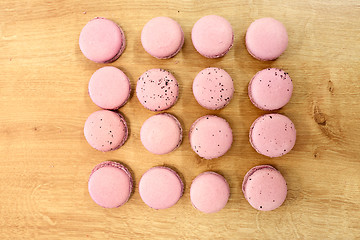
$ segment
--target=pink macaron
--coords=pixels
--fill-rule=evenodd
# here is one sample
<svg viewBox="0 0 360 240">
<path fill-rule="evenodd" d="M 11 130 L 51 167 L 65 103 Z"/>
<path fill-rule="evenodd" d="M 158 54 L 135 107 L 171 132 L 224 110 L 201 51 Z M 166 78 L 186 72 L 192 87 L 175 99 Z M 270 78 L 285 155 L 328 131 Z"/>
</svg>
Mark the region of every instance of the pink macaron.
<svg viewBox="0 0 360 240">
<path fill-rule="evenodd" d="M 183 45 L 184 41 L 184 35 L 180 25 L 176 21 L 171 18 L 167 17 L 156 17 L 147 22 L 142 31 L 141 35 L 141 39 L 142 45 L 146 52 L 147 52 L 155 58 L 164 59 L 170 58 L 174 56 L 179 52 Z"/>
<path fill-rule="evenodd" d="M 256 20 L 251 24 L 247 30 L 245 40 L 247 49 L 250 54 L 255 58 L 259 60 L 265 61 L 274 60 L 278 58 L 286 49 L 288 45 L 288 35 L 285 26 L 279 21 L 273 18 L 262 18 Z"/>
<path fill-rule="evenodd" d="M 86 139 L 91 146 L 96 149 L 104 152 L 118 149 L 124 144 L 127 139 L 128 135 L 128 128 L 125 120 L 123 116 L 119 113 L 107 110 L 101 110 L 93 113 L 88 117 L 85 123 L 84 130 L 84 134 Z"/>
<path fill-rule="evenodd" d="M 286 154 L 294 147 L 296 139 L 296 130 L 294 125 L 292 121 L 287 117 L 283 115 L 279 114 L 267 114 L 262 116 L 261 116 L 254 121 L 250 129 L 249 136 L 250 142 L 253 148 L 259 153 L 266 156 L 271 157 L 278 157 L 282 156 Z"/>
<path fill-rule="evenodd" d="M 91 197 L 95 203 L 105 208 L 115 208 L 121 206 L 127 202 L 132 192 L 133 186 L 133 182 L 132 177 L 128 169 L 119 163 L 110 161 L 106 161 L 97 165 L 92 171 L 88 183 L 88 190 Z"/>
<path fill-rule="evenodd" d="M 285 200 L 287 195 L 287 185 L 285 180 L 281 173 L 273 167 L 269 165 L 262 165 L 251 168 L 247 173 L 244 178 L 242 185 L 242 190 L 244 194 L 245 198 L 251 206 L 258 210 L 265 211 L 270 211 L 275 209 L 281 206 Z"/>
<path fill-rule="evenodd" d="M 184 186 L 182 181 L 178 174 L 173 170 L 167 167 L 153 167 L 144 174 L 140 180 L 139 185 L 139 192 L 141 197 L 145 204 L 154 209 L 165 209 L 170 207 L 176 204 L 183 194 Z"/>
<path fill-rule="evenodd" d="M 195 208 L 202 212 L 207 213 L 214 213 L 219 211 L 224 208 L 228 201 L 230 194 L 230 189 L 228 184 L 225 178 L 221 175 L 214 172 L 204 172 L 196 177 L 193 181 L 190 190 L 190 196 L 192 204 Z"/>
<path fill-rule="evenodd" d="M 191 127 L 189 136 L 192 149 L 197 154 L 201 157 L 206 159 L 210 159 L 217 158 L 224 155 L 231 147 L 233 139 L 232 130 L 228 122 L 224 119 L 220 117 L 213 115 L 207 115 L 202 117 L 201 117 L 194 122 Z"/>
<path fill-rule="evenodd" d="M 119 25 L 110 20 L 103 18 L 97 17 L 86 24 L 82 30 L 80 34 L 79 43 L 80 48 L 83 54 L 90 60 L 100 63 L 108 63 L 113 62 L 120 57 L 125 48 L 125 36 L 123 31 Z"/>
<path fill-rule="evenodd" d="M 114 110 L 119 108 L 126 103 L 130 96 L 131 89 L 130 82 L 127 76 L 119 69 L 115 67 L 110 66 L 106 66 L 97 70 L 92 76 L 89 82 L 88 88 L 90 97 L 95 104 L 104 109 L 109 109 Z"/>
<path fill-rule="evenodd" d="M 212 110 L 220 109 L 224 107 L 229 103 L 233 96 L 234 90 L 234 86 L 233 81 L 230 75 L 224 70 L 219 68 L 214 68 L 212 67 L 204 69 L 198 73 L 194 80 L 193 85 L 193 93 L 198 103 L 205 108 Z"/>
<path fill-rule="evenodd" d="M 161 111 L 165 110 L 169 108 L 175 104 L 178 98 L 179 92 L 179 88 L 178 83 L 174 76 L 168 71 L 161 69 L 152 69 L 147 71 L 138 78 L 136 89 L 136 93 L 137 97 L 142 105 L 146 108 L 152 111 Z"/>
<path fill-rule="evenodd" d="M 230 23 L 224 18 L 220 16 L 214 15 L 209 15 L 201 18 L 195 23 L 192 29 L 191 36 L 193 44 L 195 48 L 199 53 L 205 57 L 210 58 L 218 58 L 223 56 L 229 51 L 233 44 L 234 36 L 232 28 Z"/>
<path fill-rule="evenodd" d="M 141 142 L 147 150 L 155 154 L 165 154 L 169 153 L 173 151 L 181 145 L 182 139 L 182 128 L 180 123 L 175 116 L 167 113 L 161 113 L 148 118 L 143 124 L 140 133 Z"/>
<path fill-rule="evenodd" d="M 281 69 L 273 68 L 268 68 L 260 71 L 256 73 L 250 82 L 248 86 L 248 94 L 251 101 L 254 105 L 260 109 L 268 111 L 276 110 L 281 108 L 286 105 L 289 101 L 292 95 L 293 89 L 293 85 L 292 80 L 288 74 Z"/>
</svg>

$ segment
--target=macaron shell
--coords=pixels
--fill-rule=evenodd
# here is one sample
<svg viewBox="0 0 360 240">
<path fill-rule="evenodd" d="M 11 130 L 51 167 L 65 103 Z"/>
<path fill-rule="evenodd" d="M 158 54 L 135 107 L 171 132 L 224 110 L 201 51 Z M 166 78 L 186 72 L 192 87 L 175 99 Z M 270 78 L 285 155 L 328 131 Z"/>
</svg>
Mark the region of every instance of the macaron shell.
<svg viewBox="0 0 360 240">
<path fill-rule="evenodd" d="M 118 163 L 114 162 L 103 162 L 95 167 L 91 174 L 89 179 L 88 186 L 89 193 L 94 202 L 101 206 L 105 208 L 113 208 L 118 207 L 122 205 L 127 202 L 131 194 L 132 190 L 132 178 L 130 172 L 122 165 Z"/>
<path fill-rule="evenodd" d="M 160 111 L 165 110 L 169 108 L 175 104 L 178 98 L 179 90 L 178 83 L 174 76 L 169 72 L 165 70 L 161 69 L 152 69 L 145 72 L 138 80 L 136 90 L 137 97 L 142 105 L 146 108 L 152 111 Z"/>
<path fill-rule="evenodd" d="M 294 147 L 296 139 L 296 130 L 294 125 L 291 120 L 287 117 L 283 115 L 279 114 L 267 114 L 262 116 L 255 120 L 251 127 L 249 136 L 251 144 L 256 151 L 261 154 L 270 157 L 279 157 L 287 153 Z"/>
<path fill-rule="evenodd" d="M 172 115 L 167 113 L 161 113 L 163 114 L 158 114 L 147 119 L 144 123 L 141 129 L 140 134 L 141 141 L 145 148 L 149 151 L 155 154 L 165 154 L 170 152 L 174 150 L 181 144 L 182 138 L 182 130 L 180 122 Z"/>
<path fill-rule="evenodd" d="M 232 132 L 231 128 L 229 124 L 225 119 L 218 117 L 214 115 L 207 115 L 200 118 L 194 122 L 190 130 L 190 142 L 191 146 L 195 153 L 202 157 L 206 159 L 210 159 L 217 158 L 225 154 L 230 148 L 232 144 L 233 138 Z"/>
<path fill-rule="evenodd" d="M 234 37 L 232 28 L 230 23 L 224 18 L 220 16 L 214 15 L 209 15 L 203 17 L 196 22 L 192 29 L 191 37 L 194 46 L 197 51 L 202 55 L 209 58 L 216 58 L 224 56 L 228 52 L 232 46 Z"/>
<path fill-rule="evenodd" d="M 110 20 L 103 18 L 95 18 L 86 24 L 82 30 L 80 35 L 79 42 L 80 49 L 87 58 L 95 62 L 102 63 L 113 62 L 120 56 L 123 51 L 125 47 L 125 36 L 121 28 L 117 24 Z"/>
<path fill-rule="evenodd" d="M 130 82 L 128 78 L 120 69 L 110 66 L 106 66 L 97 70 L 92 76 L 89 82 L 89 94 L 93 102 L 100 107 L 104 109 L 117 109 L 125 104 L 130 96 L 131 89 Z"/>
<path fill-rule="evenodd" d="M 274 68 L 268 68 L 257 72 L 250 82 L 248 87 L 248 91 L 249 97 L 252 103 L 257 107 L 263 110 L 267 110 L 268 111 L 280 109 L 288 103 L 292 95 L 293 90 L 293 86 L 292 81 L 290 77 L 287 73 L 280 69 Z"/>
<path fill-rule="evenodd" d="M 122 146 L 125 142 L 127 138 L 128 134 L 128 130 L 127 125 L 125 120 L 121 114 L 106 110 L 101 110 L 91 114 L 85 122 L 84 131 L 85 138 L 92 147 L 100 151 L 109 151 L 117 149 Z"/>
<path fill-rule="evenodd" d="M 282 205 L 286 198 L 287 194 L 287 185 L 285 180 L 281 173 L 271 166 L 267 165 L 261 165 L 263 166 L 258 166 L 250 170 L 246 175 L 244 179 L 242 188 L 245 198 L 249 202 L 251 206 L 258 210 L 264 211 L 268 211 L 273 210 L 277 208 Z"/>
<path fill-rule="evenodd" d="M 180 25 L 174 20 L 168 17 L 157 17 L 150 20 L 144 27 L 141 34 L 141 41 L 144 48 L 149 54 L 155 57 L 160 59 L 164 59 L 172 57 L 177 54 L 180 50 L 184 42 L 184 35 Z"/>
<path fill-rule="evenodd" d="M 192 183 L 190 190 L 190 195 L 191 201 L 194 207 L 199 210 L 205 213 L 214 213 L 219 211 L 224 208 L 228 201 L 230 194 L 230 189 L 228 184 L 224 177 L 214 172 L 205 172 L 196 177 Z"/>
<path fill-rule="evenodd" d="M 271 18 L 262 18 L 254 21 L 249 27 L 246 34 L 246 46 L 249 53 L 254 57 L 260 60 L 266 61 L 273 60 L 277 58 L 286 50 L 288 43 L 288 37 L 286 29 L 284 25 L 279 21 L 275 19 Z"/>
<path fill-rule="evenodd" d="M 183 194 L 183 184 L 180 178 L 176 172 L 169 168 L 165 167 L 155 167 L 148 170 L 142 177 L 139 184 L 139 192 L 141 197 L 145 204 L 152 208 L 157 209 L 165 209 L 175 205 Z"/>
<path fill-rule="evenodd" d="M 194 80 L 193 85 L 193 93 L 198 103 L 205 108 L 212 110 L 220 109 L 224 107 L 229 103 L 232 98 L 234 91 L 234 86 L 233 81 L 231 77 L 225 70 L 218 68 L 206 68 L 198 73 Z"/>
</svg>

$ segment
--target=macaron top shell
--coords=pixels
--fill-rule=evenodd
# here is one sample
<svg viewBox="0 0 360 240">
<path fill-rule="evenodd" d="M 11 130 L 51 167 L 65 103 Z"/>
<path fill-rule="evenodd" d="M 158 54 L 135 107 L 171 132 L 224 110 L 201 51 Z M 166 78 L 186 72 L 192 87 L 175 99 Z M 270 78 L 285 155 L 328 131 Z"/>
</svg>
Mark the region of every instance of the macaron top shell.
<svg viewBox="0 0 360 240">
<path fill-rule="evenodd" d="M 127 202 L 131 194 L 132 190 L 132 178 L 130 173 L 127 168 L 120 164 L 119 163 L 107 161 L 97 165 L 92 172 L 90 176 L 88 184 L 88 188 L 91 198 L 99 205 L 105 208 L 113 208 L 118 207 L 122 205 Z"/>
<path fill-rule="evenodd" d="M 261 165 L 253 168 L 245 175 L 244 180 L 242 186 L 242 190 L 246 199 L 250 204 L 253 207 L 258 210 L 264 211 L 268 211 L 273 210 L 277 208 L 282 205 L 286 198 L 287 194 L 287 185 L 285 180 L 281 173 L 271 166 L 267 165 Z"/>
<path fill-rule="evenodd" d="M 125 38 L 124 34 L 122 30 L 117 24 L 110 20 L 103 18 L 95 18 L 86 24 L 82 30 L 80 35 L 79 42 L 80 49 L 87 58 L 95 62 L 102 63 L 111 62 L 115 60 L 119 56 L 118 54 L 122 52 L 125 47 Z"/>
<path fill-rule="evenodd" d="M 205 108 L 212 110 L 220 109 L 224 107 L 229 103 L 232 98 L 234 91 L 234 86 L 233 81 L 230 75 L 224 70 L 219 68 L 214 68 L 212 67 L 204 69 L 198 73 L 194 80 L 193 85 L 193 93 L 198 103 Z"/>
<path fill-rule="evenodd" d="M 246 45 L 249 52 L 252 56 L 260 60 L 268 61 L 269 60 L 273 60 L 277 58 L 286 50 L 288 43 L 288 37 L 286 29 L 284 25 L 279 21 L 273 18 L 262 18 L 254 21 L 249 27 L 246 33 Z"/>
<path fill-rule="evenodd" d="M 290 77 L 287 73 L 280 69 L 274 68 L 267 68 L 256 73 L 250 82 L 248 88 L 248 92 L 250 99 L 255 106 L 263 110 L 267 110 L 268 111 L 280 109 L 288 103 L 292 95 L 293 90 L 293 86 L 292 81 Z"/>
<path fill-rule="evenodd" d="M 106 109 L 117 109 L 125 104 L 129 97 L 131 89 L 129 80 L 127 76 L 119 69 L 115 67 L 110 66 L 106 66 L 97 70 L 92 76 L 89 82 L 89 94 L 93 102 L 100 107 Z"/>
<path fill-rule="evenodd" d="M 141 41 L 144 48 L 149 54 L 157 58 L 162 59 L 173 57 L 181 48 L 184 42 L 184 35 L 180 25 L 174 20 L 168 17 L 157 17 L 150 20 L 144 27 L 141 34 Z"/>
<path fill-rule="evenodd" d="M 279 114 L 268 114 L 261 116 L 255 120 L 250 129 L 250 142 L 254 149 L 259 153 L 266 156 L 271 157 L 279 157 L 287 153 L 294 147 L 296 139 L 296 130 L 294 125 L 291 120 L 287 117 L 283 115 Z"/>
<path fill-rule="evenodd" d="M 224 56 L 228 52 L 232 46 L 234 37 L 232 28 L 230 23 L 224 18 L 220 16 L 214 15 L 209 15 L 201 18 L 196 22 L 192 29 L 191 37 L 193 44 L 196 50 L 202 55 L 209 58 L 216 58 Z"/>
<path fill-rule="evenodd" d="M 138 80 L 136 90 L 137 97 L 142 105 L 146 108 L 152 111 L 160 111 L 165 110 L 169 108 L 175 104 L 178 98 L 179 90 L 178 83 L 174 76 L 169 72 L 165 70 L 161 69 L 151 69 L 142 74 Z"/>
<path fill-rule="evenodd" d="M 204 172 L 195 178 L 192 183 L 190 190 L 190 195 L 191 201 L 194 207 L 199 210 L 205 213 L 212 213 L 217 212 L 224 208 L 228 201 L 230 194 L 230 189 L 228 184 L 224 177 L 214 172 Z"/>
<path fill-rule="evenodd" d="M 190 132 L 190 143 L 193 150 L 201 157 L 206 159 L 210 159 L 217 158 L 225 154 L 230 148 L 232 144 L 233 139 L 232 130 L 228 122 L 224 119 L 220 117 L 213 115 L 206 115 L 196 120 L 191 127 Z"/>
<path fill-rule="evenodd" d="M 122 116 L 118 113 L 112 111 L 106 110 L 101 110 L 93 113 L 89 116 L 85 123 L 84 130 L 84 134 L 86 139 L 91 146 L 96 149 L 100 151 L 109 151 L 114 150 L 122 146 L 125 142 L 127 138 L 128 134 L 128 130 L 126 122 Z"/>
<path fill-rule="evenodd" d="M 142 126 L 140 133 L 141 142 L 147 150 L 155 154 L 165 154 L 170 152 L 174 150 L 181 144 L 182 138 L 182 130 L 180 122 L 172 115 L 167 113 L 162 113 L 153 116 L 147 119 Z"/>
<path fill-rule="evenodd" d="M 183 184 L 180 178 L 176 172 L 169 168 L 165 167 L 153 167 L 146 172 L 142 177 L 139 184 L 139 192 L 142 199 L 146 204 L 152 208 L 157 209 L 165 209 L 175 205 L 182 195 L 183 193 Z"/>
</svg>

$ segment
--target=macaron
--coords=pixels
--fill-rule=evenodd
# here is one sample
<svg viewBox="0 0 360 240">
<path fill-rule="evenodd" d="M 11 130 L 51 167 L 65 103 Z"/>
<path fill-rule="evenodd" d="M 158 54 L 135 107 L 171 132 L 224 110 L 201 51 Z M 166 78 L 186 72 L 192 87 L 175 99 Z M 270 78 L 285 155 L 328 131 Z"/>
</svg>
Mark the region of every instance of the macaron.
<svg viewBox="0 0 360 240">
<path fill-rule="evenodd" d="M 292 95 L 293 89 L 293 84 L 289 74 L 280 69 L 274 68 L 268 68 L 260 71 L 256 73 L 250 82 L 248 86 L 248 94 L 251 101 L 255 106 L 262 110 L 269 111 L 280 109 L 288 103 Z"/>
<path fill-rule="evenodd" d="M 213 172 L 204 172 L 196 177 L 193 181 L 190 190 L 190 196 L 192 204 L 195 208 L 202 212 L 207 213 L 214 213 L 219 211 L 224 208 L 228 201 L 230 194 L 230 189 L 228 184 L 225 178 L 221 175 L 217 173 Z"/>
<path fill-rule="evenodd" d="M 242 189 L 245 198 L 253 208 L 263 211 L 270 211 L 275 209 L 281 206 L 285 200 L 287 195 L 287 185 L 285 180 L 281 173 L 273 167 L 269 165 L 262 165 L 251 168 L 247 173 L 244 178 L 242 185 Z"/>
<path fill-rule="evenodd" d="M 147 22 L 142 31 L 141 36 L 141 42 L 144 49 L 152 56 L 159 59 L 167 59 L 172 57 L 176 55 L 181 49 L 183 45 L 184 41 L 184 34 L 180 25 L 176 21 L 171 18 L 167 17 L 156 17 Z"/>
<path fill-rule="evenodd" d="M 140 133 L 141 142 L 147 150 L 155 154 L 165 154 L 169 153 L 173 151 L 181 145 L 182 139 L 182 128 L 180 123 L 175 116 L 167 113 L 161 113 L 148 118 L 143 124 Z"/>
<path fill-rule="evenodd" d="M 228 122 L 224 119 L 220 117 L 213 115 L 206 115 L 196 120 L 192 125 L 190 129 L 190 135 L 189 133 L 191 148 L 192 146 L 193 151 L 201 157 L 206 159 L 210 159 L 217 158 L 224 155 L 230 148 L 232 144 L 233 139 L 232 130 Z"/>
<path fill-rule="evenodd" d="M 91 197 L 95 203 L 105 208 L 115 208 L 121 206 L 127 202 L 132 192 L 133 186 L 133 182 L 132 177 L 128 169 L 119 163 L 110 161 L 106 161 L 99 164 L 92 170 L 88 183 L 88 190 Z"/>
<path fill-rule="evenodd" d="M 283 115 L 279 114 L 266 114 L 261 116 L 254 121 L 250 129 L 249 136 L 250 142 L 252 146 L 257 152 L 261 154 L 272 158 L 282 156 L 286 154 L 294 147 L 296 139 L 296 130 L 294 125 L 292 121 L 287 117 Z"/>
<path fill-rule="evenodd" d="M 79 43 L 80 48 L 85 57 L 89 58 L 88 59 L 98 63 L 109 63 L 113 62 L 119 58 L 125 48 L 125 36 L 123 31 L 119 25 L 114 22 L 110 20 L 105 18 L 97 17 L 86 24 L 82 30 L 80 34 Z"/>
<path fill-rule="evenodd" d="M 265 61 L 274 60 L 278 58 L 286 49 L 288 45 L 288 35 L 285 26 L 279 21 L 273 18 L 262 18 L 256 20 L 251 24 L 247 30 L 245 40 L 247 49 L 250 54 L 255 58 L 259 60 Z"/>
<path fill-rule="evenodd" d="M 128 128 L 125 120 L 123 116 L 119 113 L 107 110 L 100 110 L 91 114 L 87 119 L 85 123 L 84 130 L 84 134 L 87 141 L 92 147 L 100 151 L 104 152 L 118 149 L 124 144 L 127 139 L 128 135 Z"/>
<path fill-rule="evenodd" d="M 146 108 L 152 111 L 160 111 L 165 110 L 169 108 L 175 104 L 178 98 L 179 90 L 178 82 L 172 74 L 168 71 L 161 69 L 150 69 L 140 76 L 137 82 L 136 93 L 139 100 L 142 105 Z"/>
<path fill-rule="evenodd" d="M 198 73 L 193 82 L 193 93 L 198 103 L 202 106 L 207 109 L 214 110 L 220 109 L 224 107 L 229 103 L 232 98 L 234 91 L 234 86 L 233 81 L 231 77 L 225 70 L 218 68 L 211 67 L 204 69 Z"/>
<path fill-rule="evenodd" d="M 110 66 L 106 66 L 97 70 L 92 76 L 89 82 L 88 89 L 90 97 L 95 104 L 100 107 L 104 109 L 109 109 L 114 110 L 119 108 L 126 103 L 130 96 L 131 89 L 130 82 L 127 76 L 119 69 L 115 67 Z"/>
<path fill-rule="evenodd" d="M 223 56 L 229 51 L 233 44 L 234 36 L 232 28 L 230 23 L 224 18 L 220 16 L 214 15 L 209 15 L 201 18 L 195 23 L 192 29 L 191 36 L 193 44 L 195 48 L 199 53 L 205 57 L 210 58 L 218 58 Z"/>
<path fill-rule="evenodd" d="M 176 204 L 183 194 L 183 190 L 184 186 L 182 181 L 177 173 L 173 170 L 167 167 L 153 167 L 144 174 L 140 180 L 139 185 L 139 192 L 141 197 L 145 204 L 154 209 L 165 209 L 170 207 Z"/>
</svg>

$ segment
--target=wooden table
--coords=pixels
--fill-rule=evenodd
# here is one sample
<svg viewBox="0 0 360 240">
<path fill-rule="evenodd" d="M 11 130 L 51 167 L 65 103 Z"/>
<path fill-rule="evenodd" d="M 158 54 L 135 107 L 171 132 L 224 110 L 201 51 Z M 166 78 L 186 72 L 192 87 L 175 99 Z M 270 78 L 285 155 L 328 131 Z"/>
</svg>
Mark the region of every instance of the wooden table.
<svg viewBox="0 0 360 240">
<path fill-rule="evenodd" d="M 360 239 L 360 83 L 360 2 L 356 0 L 329 0 L 269 1 L 265 0 L 245 1 L 167 1 L 163 0 L 145 1 L 83 1 L 77 0 L 41 1 L 1 0 L 0 5 L 0 61 L 1 65 L 0 84 L 0 239 Z M 78 45 L 78 38 L 83 25 L 96 16 L 108 17 L 120 24 L 126 33 L 127 47 L 120 59 L 110 65 L 118 67 L 128 75 L 134 91 L 138 76 L 148 69 L 160 67 L 172 71 L 180 85 L 180 100 L 168 111 L 179 118 L 185 131 L 184 140 L 179 149 L 167 155 L 157 156 L 147 152 L 140 142 L 139 133 L 142 123 L 154 113 L 143 108 L 133 93 L 129 102 L 119 110 L 126 116 L 130 131 L 129 139 L 121 149 L 111 152 L 103 153 L 90 148 L 83 135 L 83 126 L 87 117 L 99 108 L 92 103 L 87 93 L 87 84 L 93 72 L 104 65 L 91 62 L 82 55 Z M 294 93 L 289 104 L 279 111 L 292 119 L 297 129 L 297 142 L 293 150 L 283 157 L 272 159 L 257 154 L 248 142 L 248 131 L 252 121 L 265 112 L 253 107 L 247 96 L 247 84 L 256 72 L 267 67 L 285 68 L 294 81 Z M 130 167 L 136 183 L 135 191 L 128 203 L 118 209 L 104 209 L 96 205 L 89 196 L 87 186 L 89 174 L 95 165 L 106 160 L 116 160 L 124 163 Z M 245 200 L 241 191 L 242 178 L 249 169 L 257 164 L 270 164 L 281 170 L 288 183 L 288 196 L 283 206 L 272 212 L 261 212 L 254 209 Z M 192 122 L 204 114 L 216 114 L 227 119 L 232 127 L 234 135 L 233 147 L 224 157 L 209 161 L 199 158 L 189 147 L 188 132 Z M 185 194 L 173 208 L 158 211 L 151 209 L 142 202 L 137 188 L 140 177 L 150 167 L 165 164 L 177 169 L 185 181 Z M 261 62 L 251 57 L 245 49 L 244 38 L 247 27 L 254 19 L 271 16 L 283 22 L 287 28 L 289 36 L 289 47 L 277 61 Z M 201 17 L 210 14 L 218 14 L 231 21 L 235 34 L 234 46 L 225 57 L 218 59 L 207 59 L 198 54 L 192 45 L 190 35 L 193 24 Z M 157 60 L 143 50 L 140 40 L 141 29 L 149 19 L 160 15 L 172 17 L 181 24 L 185 34 L 185 45 L 176 57 L 168 60 Z M 206 110 L 198 105 L 192 94 L 192 82 L 198 71 L 210 66 L 224 68 L 233 77 L 236 89 L 234 97 L 227 107 L 218 111 Z M 225 176 L 231 187 L 231 197 L 226 207 L 218 213 L 206 215 L 193 208 L 189 198 L 189 190 L 192 179 L 200 173 L 208 170 L 217 171 Z"/>
</svg>

